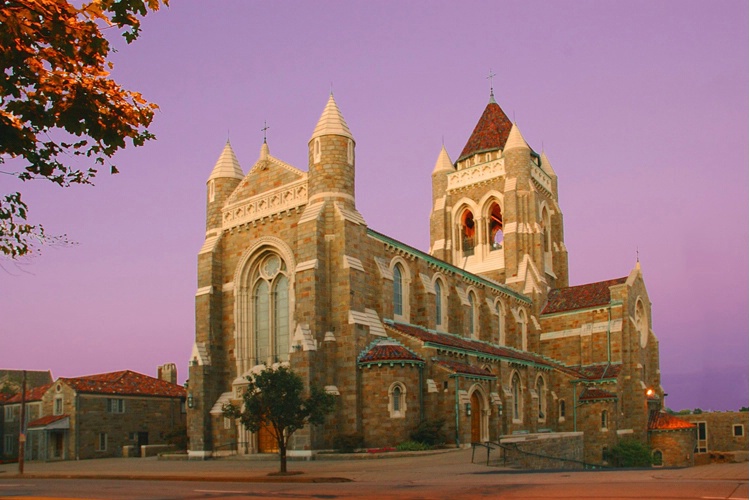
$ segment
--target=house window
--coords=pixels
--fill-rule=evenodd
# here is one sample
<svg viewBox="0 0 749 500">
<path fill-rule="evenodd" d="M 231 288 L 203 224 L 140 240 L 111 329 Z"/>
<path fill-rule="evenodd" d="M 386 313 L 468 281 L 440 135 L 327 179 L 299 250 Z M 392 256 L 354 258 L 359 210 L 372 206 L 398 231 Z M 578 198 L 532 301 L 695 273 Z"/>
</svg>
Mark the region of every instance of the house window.
<svg viewBox="0 0 749 500">
<path fill-rule="evenodd" d="M 472 256 L 474 252 L 476 232 L 474 217 L 473 213 L 469 210 L 466 209 L 462 214 L 461 219 L 461 240 L 462 244 L 461 246 L 464 256 Z"/>
<path fill-rule="evenodd" d="M 498 203 L 495 202 L 491 205 L 489 213 L 489 219 L 488 223 L 489 227 L 490 243 L 491 250 L 497 250 L 502 249 L 503 235 L 503 225 L 501 209 Z"/>
<path fill-rule="evenodd" d="M 389 412 L 391 418 L 404 418 L 406 410 L 406 402 L 405 398 L 406 390 L 404 384 L 397 382 L 392 384 L 389 390 Z"/>
<path fill-rule="evenodd" d="M 99 451 L 106 451 L 107 447 L 107 433 L 99 433 L 98 435 L 97 446 L 96 450 Z"/>
<path fill-rule="evenodd" d="M 400 264 L 396 264 L 393 270 L 393 298 L 394 316 L 403 316 L 403 283 L 402 268 Z"/>
<path fill-rule="evenodd" d="M 223 426 L 225 430 L 227 430 L 231 429 L 231 420 L 232 419 L 224 417 L 226 418 L 223 418 Z"/>
<path fill-rule="evenodd" d="M 733 436 L 736 437 L 743 437 L 744 435 L 744 426 L 741 424 L 734 424 L 733 427 Z"/>
<path fill-rule="evenodd" d="M 538 404 L 537 408 L 538 412 L 538 421 L 545 421 L 546 417 L 546 388 L 545 381 L 542 376 L 539 376 L 536 381 L 536 391 L 538 395 Z"/>
<path fill-rule="evenodd" d="M 124 399 L 113 399 L 111 398 L 107 400 L 107 409 L 109 413 L 125 413 L 125 404 Z"/>
<path fill-rule="evenodd" d="M 5 434 L 4 439 L 4 454 L 9 455 L 13 454 L 15 449 L 15 444 L 17 440 L 16 436 L 12 434 Z"/>
<path fill-rule="evenodd" d="M 513 422 L 522 422 L 522 389 L 519 375 L 516 373 L 514 373 L 512 379 L 513 412 Z"/>
<path fill-rule="evenodd" d="M 53 411 L 53 415 L 58 416 L 63 414 L 63 401 L 64 403 L 63 397 L 59 396 L 61 397 L 55 397 L 54 402 Z"/>
<path fill-rule="evenodd" d="M 607 430 L 608 428 L 608 414 L 607 410 L 603 410 L 601 413 L 601 429 L 603 430 Z"/>
<path fill-rule="evenodd" d="M 707 434 L 707 421 L 701 421 L 697 423 L 698 429 L 698 436 L 697 443 L 695 451 L 697 453 L 705 453 L 708 451 Z"/>
<path fill-rule="evenodd" d="M 5 409 L 5 421 L 7 422 L 11 422 L 15 421 L 15 406 L 6 406 Z"/>
<path fill-rule="evenodd" d="M 564 400 L 559 400 L 559 420 L 562 421 L 565 419 L 566 415 L 566 404 Z"/>
</svg>

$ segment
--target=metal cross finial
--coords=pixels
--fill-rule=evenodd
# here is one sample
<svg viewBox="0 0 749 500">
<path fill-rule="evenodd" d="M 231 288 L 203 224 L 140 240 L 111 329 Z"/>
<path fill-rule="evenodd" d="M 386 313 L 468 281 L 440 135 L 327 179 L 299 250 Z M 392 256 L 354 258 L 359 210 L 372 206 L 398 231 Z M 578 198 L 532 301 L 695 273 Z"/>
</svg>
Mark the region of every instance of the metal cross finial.
<svg viewBox="0 0 749 500">
<path fill-rule="evenodd" d="M 488 76 L 486 78 L 490 80 L 490 87 L 492 90 L 493 92 L 493 77 L 497 76 L 496 75 L 496 73 L 492 72 L 491 68 L 490 68 Z"/>
<path fill-rule="evenodd" d="M 263 131 L 264 137 L 264 143 L 268 142 L 267 141 L 266 131 L 270 128 L 267 124 L 267 121 L 264 120 L 264 127 L 260 130 Z"/>
<path fill-rule="evenodd" d="M 639 261 L 639 246 L 637 246 L 636 249 L 636 259 L 638 263 Z"/>
</svg>

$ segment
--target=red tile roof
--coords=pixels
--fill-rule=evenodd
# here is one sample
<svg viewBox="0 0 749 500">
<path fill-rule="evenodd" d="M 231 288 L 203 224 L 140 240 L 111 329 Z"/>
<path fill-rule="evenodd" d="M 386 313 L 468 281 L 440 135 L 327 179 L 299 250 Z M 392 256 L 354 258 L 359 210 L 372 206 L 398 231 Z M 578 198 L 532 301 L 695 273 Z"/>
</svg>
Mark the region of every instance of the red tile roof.
<svg viewBox="0 0 749 500">
<path fill-rule="evenodd" d="M 448 360 L 439 360 L 434 363 L 443 367 L 454 373 L 469 375 L 474 375 L 484 377 L 496 377 L 490 370 L 464 363 Z"/>
<path fill-rule="evenodd" d="M 186 391 L 183 387 L 158 379 L 128 370 L 120 371 L 74 378 L 63 378 L 57 379 L 67 384 L 79 393 L 87 393 L 148 396 L 175 397 L 186 397 Z"/>
<path fill-rule="evenodd" d="M 27 389 L 25 396 L 25 401 L 30 402 L 41 401 L 42 397 L 47 390 L 53 384 L 47 384 L 42 386 L 41 386 L 30 389 Z M 6 402 L 7 404 L 21 403 L 21 394 L 20 392 L 11 396 Z"/>
<path fill-rule="evenodd" d="M 359 356 L 358 362 L 363 364 L 395 361 L 396 362 L 403 362 L 403 361 L 423 363 L 424 360 L 402 345 L 392 340 L 385 339 L 385 340 L 376 341 Z"/>
<path fill-rule="evenodd" d="M 477 152 L 503 149 L 512 127 L 512 123 L 497 103 L 492 100 L 486 107 L 483 113 L 475 127 L 468 141 L 462 151 L 458 160 L 459 161 Z"/>
<path fill-rule="evenodd" d="M 578 399 L 578 401 L 590 401 L 612 399 L 617 399 L 616 395 L 608 391 L 601 389 L 593 387 L 586 387 L 585 389 Z"/>
<path fill-rule="evenodd" d="M 678 417 L 669 414 L 665 412 L 655 411 L 650 413 L 648 424 L 648 430 L 676 430 L 691 429 L 696 427 L 696 425 Z"/>
<path fill-rule="evenodd" d="M 37 419 L 32 421 L 27 424 L 27 428 L 43 427 L 57 421 L 62 420 L 69 417 L 67 415 L 49 415 Z"/>
<path fill-rule="evenodd" d="M 627 277 L 621 278 L 552 290 L 548 293 L 548 302 L 541 314 L 548 314 L 609 304 L 611 300 L 610 287 L 626 283 Z"/>
</svg>

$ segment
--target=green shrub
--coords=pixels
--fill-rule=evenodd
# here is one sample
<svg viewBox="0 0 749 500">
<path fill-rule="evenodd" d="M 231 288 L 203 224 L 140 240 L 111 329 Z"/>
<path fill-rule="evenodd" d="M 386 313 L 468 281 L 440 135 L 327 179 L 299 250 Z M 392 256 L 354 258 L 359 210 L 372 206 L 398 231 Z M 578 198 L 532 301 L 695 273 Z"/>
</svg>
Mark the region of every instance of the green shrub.
<svg viewBox="0 0 749 500">
<path fill-rule="evenodd" d="M 176 450 L 187 450 L 188 438 L 186 428 L 185 426 L 178 426 L 171 431 L 165 434 L 164 438 L 167 443 L 174 445 Z"/>
<path fill-rule="evenodd" d="M 445 423 L 445 419 L 428 419 L 421 422 L 414 432 L 411 433 L 411 440 L 420 443 L 432 446 L 438 445 L 444 443 L 444 439 L 442 429 Z"/>
<path fill-rule="evenodd" d="M 652 465 L 653 459 L 650 449 L 648 445 L 634 439 L 626 439 L 619 442 L 609 453 L 609 461 L 616 467 L 648 467 Z"/>
<path fill-rule="evenodd" d="M 363 447 L 363 435 L 360 433 L 353 433 L 349 434 L 343 434 L 339 435 L 335 438 L 333 443 L 334 449 L 342 453 L 353 453 L 355 450 Z"/>
<path fill-rule="evenodd" d="M 413 441 L 409 440 L 401 443 L 397 445 L 396 449 L 399 451 L 422 451 L 431 449 L 431 446 L 422 442 Z"/>
</svg>

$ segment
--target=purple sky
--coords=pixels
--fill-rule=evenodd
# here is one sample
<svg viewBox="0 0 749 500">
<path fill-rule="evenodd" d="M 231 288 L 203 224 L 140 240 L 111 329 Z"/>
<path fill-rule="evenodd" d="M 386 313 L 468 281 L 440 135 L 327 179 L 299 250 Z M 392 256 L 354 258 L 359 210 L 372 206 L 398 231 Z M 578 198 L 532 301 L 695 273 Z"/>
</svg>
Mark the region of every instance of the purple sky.
<svg viewBox="0 0 749 500">
<path fill-rule="evenodd" d="M 0 179 L 0 194 L 21 189 L 36 221 L 52 233 L 68 233 L 78 246 L 46 249 L 42 255 L 22 264 L 0 261 L 0 368 L 51 369 L 55 378 L 131 368 L 154 376 L 157 364 L 176 361 L 182 382 L 193 341 L 197 254 L 204 237 L 205 183 L 228 135 L 245 173 L 258 158 L 264 120 L 269 121 L 268 142 L 273 155 L 306 171 L 307 143 L 332 88 L 357 143 L 357 206 L 371 228 L 428 251 L 431 172 L 443 141 L 455 161 L 489 99 L 488 69 L 493 69 L 496 99 L 535 150 L 544 149 L 558 175 L 572 285 L 628 275 L 635 263 L 637 247 L 653 308 L 653 326 L 660 343 L 662 382 L 671 408 L 737 409 L 748 404 L 749 178 L 749 3 L 742 0 L 705 1 L 273 2 L 238 1 L 180 2 L 145 19 L 142 37 L 130 47 L 117 38 L 114 78 L 161 106 L 151 129 L 159 139 L 138 149 L 128 148 L 115 158 L 120 175 L 101 174 L 95 186 L 61 189 L 44 182 L 15 183 L 8 175 Z"/>
</svg>

